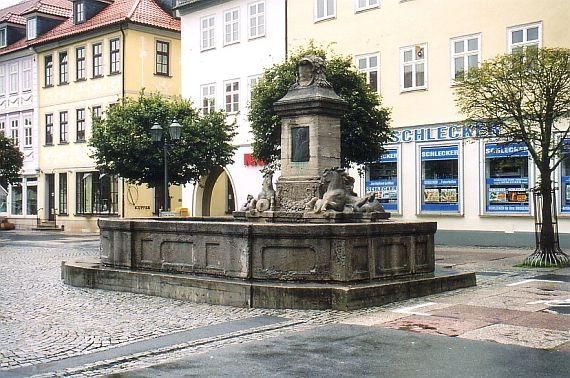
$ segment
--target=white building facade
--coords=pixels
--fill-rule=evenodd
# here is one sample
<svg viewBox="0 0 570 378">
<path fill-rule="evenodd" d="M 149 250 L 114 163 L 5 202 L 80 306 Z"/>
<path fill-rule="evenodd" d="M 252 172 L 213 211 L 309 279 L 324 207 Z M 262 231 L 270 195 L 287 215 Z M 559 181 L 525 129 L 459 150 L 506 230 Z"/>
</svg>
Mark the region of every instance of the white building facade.
<svg viewBox="0 0 570 378">
<path fill-rule="evenodd" d="M 37 210 L 38 189 L 37 180 L 39 169 L 39 150 L 37 110 L 37 79 L 36 56 L 29 48 L 0 55 L 0 132 L 12 139 L 13 143 L 19 147 L 24 156 L 24 163 L 19 184 L 8 186 L 0 182 L 0 216 L 5 216 L 18 225 L 31 225 L 36 220 Z"/>
<path fill-rule="evenodd" d="M 252 148 L 252 137 L 247 117 L 251 91 L 264 69 L 284 60 L 286 55 L 286 31 L 285 0 L 232 0 L 222 1 L 201 0 L 195 1 L 179 1 L 178 11 L 181 18 L 182 30 L 182 95 L 190 99 L 205 112 L 216 109 L 224 109 L 228 114 L 230 123 L 236 120 L 237 134 L 233 142 L 237 147 L 233 164 L 213 172 L 198 185 L 187 185 L 183 192 L 183 206 L 189 208 L 192 215 L 227 215 L 245 201 L 248 193 L 256 194 L 260 190 L 262 178 L 255 161 L 251 158 Z"/>
</svg>

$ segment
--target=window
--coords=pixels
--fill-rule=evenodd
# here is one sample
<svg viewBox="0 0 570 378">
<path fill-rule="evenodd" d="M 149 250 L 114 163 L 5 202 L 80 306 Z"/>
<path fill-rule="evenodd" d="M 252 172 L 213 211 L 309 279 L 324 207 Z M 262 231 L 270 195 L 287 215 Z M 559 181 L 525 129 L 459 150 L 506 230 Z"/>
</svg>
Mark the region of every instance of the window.
<svg viewBox="0 0 570 378">
<path fill-rule="evenodd" d="M 0 48 L 6 47 L 7 45 L 7 27 L 6 29 L 5 27 L 0 29 Z"/>
<path fill-rule="evenodd" d="M 541 23 L 535 23 L 535 24 L 513 27 L 508 29 L 508 52 L 512 53 L 515 52 L 522 52 L 525 48 L 530 47 L 541 47 L 541 38 L 542 32 L 541 27 L 542 27 Z"/>
<path fill-rule="evenodd" d="M 5 66 L 0 66 L 0 96 L 1 96 L 5 95 L 6 91 L 6 70 Z"/>
<path fill-rule="evenodd" d="M 26 179 L 26 215 L 37 215 L 37 182 L 35 178 L 33 179 Z"/>
<path fill-rule="evenodd" d="M 215 111 L 215 106 L 216 84 L 207 84 L 201 86 L 201 99 L 202 97 L 201 106 L 203 114 L 207 114 Z"/>
<path fill-rule="evenodd" d="M 265 2 L 261 1 L 249 5 L 249 38 L 256 38 L 265 36 Z"/>
<path fill-rule="evenodd" d="M 81 1 L 77 1 L 74 5 L 74 14 L 75 24 L 77 24 L 85 22 L 85 14 L 84 3 Z"/>
<path fill-rule="evenodd" d="M 34 16 L 33 18 L 28 18 L 26 22 L 26 30 L 27 40 L 31 40 L 36 38 L 37 36 L 37 20 Z"/>
<path fill-rule="evenodd" d="M 67 177 L 67 173 L 60 173 L 59 176 L 59 214 L 62 215 L 67 215 L 68 213 L 68 205 L 67 207 L 68 202 L 67 197 L 68 199 Z"/>
<path fill-rule="evenodd" d="M 92 117 L 95 118 L 100 119 L 102 114 L 101 110 L 101 106 L 94 106 L 92 109 Z"/>
<path fill-rule="evenodd" d="M 0 135 L 4 136 L 5 134 L 5 119 L 0 119 Z"/>
<path fill-rule="evenodd" d="M 60 52 L 59 55 L 59 84 L 67 84 L 68 82 L 68 53 L 66 52 Z"/>
<path fill-rule="evenodd" d="M 7 185 L 5 188 L 4 184 L 0 183 L 0 214 L 3 213 L 7 213 L 7 202 L 8 194 Z"/>
<path fill-rule="evenodd" d="M 53 114 L 46 114 L 45 117 L 45 134 L 46 132 L 45 139 L 45 144 L 48 145 L 53 145 Z"/>
<path fill-rule="evenodd" d="M 22 61 L 22 91 L 31 91 L 32 87 L 32 61 L 31 59 L 27 59 Z"/>
<path fill-rule="evenodd" d="M 463 75 L 471 69 L 471 68 L 478 67 L 481 59 L 480 44 L 480 35 L 473 36 L 470 36 L 453 39 L 451 41 L 451 65 L 452 69 L 451 76 L 453 80 Z"/>
<path fill-rule="evenodd" d="M 45 87 L 48 87 L 53 86 L 53 59 L 51 55 L 49 55 L 44 57 L 44 83 Z"/>
<path fill-rule="evenodd" d="M 84 142 L 85 140 L 85 109 L 77 109 L 76 112 L 76 141 L 79 142 Z"/>
<path fill-rule="evenodd" d="M 111 74 L 115 74 L 120 72 L 120 41 L 117 37 L 117 39 L 114 39 L 110 40 L 110 72 Z"/>
<path fill-rule="evenodd" d="M 118 177 L 100 173 L 96 172 L 81 172 L 77 173 L 76 191 L 77 195 L 76 206 L 76 212 L 79 214 L 118 214 Z"/>
<path fill-rule="evenodd" d="M 65 112 L 60 112 L 59 117 L 60 115 L 60 137 L 59 141 L 61 145 L 68 142 L 68 114 L 65 110 Z"/>
<path fill-rule="evenodd" d="M 97 43 L 92 46 L 93 54 L 93 78 L 102 77 L 103 75 L 103 47 L 102 43 Z"/>
<path fill-rule="evenodd" d="M 427 69 L 426 65 L 427 49 L 426 44 L 421 44 L 400 49 L 401 73 L 401 88 L 403 91 L 408 90 L 423 89 L 427 88 Z"/>
<path fill-rule="evenodd" d="M 169 43 L 162 41 L 156 41 L 156 75 L 162 75 L 169 76 Z"/>
<path fill-rule="evenodd" d="M 239 80 L 229 81 L 224 83 L 225 103 L 225 109 L 227 113 L 234 113 L 239 111 Z"/>
<path fill-rule="evenodd" d="M 250 102 L 253 96 L 253 90 L 258 83 L 260 78 L 260 75 L 254 75 L 256 76 L 252 76 L 248 77 L 248 90 L 249 100 Z"/>
<path fill-rule="evenodd" d="M 336 0 L 315 0 L 315 21 L 318 21 L 326 19 L 335 17 Z"/>
<path fill-rule="evenodd" d="M 356 56 L 356 64 L 358 71 L 365 75 L 366 81 L 369 85 L 372 90 L 376 92 L 380 91 L 379 90 L 378 71 L 378 54 L 374 54 L 370 55 Z"/>
<path fill-rule="evenodd" d="M 562 154 L 567 157 L 561 164 L 561 179 L 560 177 L 561 189 L 560 191 L 561 195 L 561 213 L 566 214 L 570 214 L 570 139 L 565 139 L 563 142 Z"/>
<path fill-rule="evenodd" d="M 398 211 L 398 152 L 395 148 L 386 151 L 381 157 L 378 162 L 367 165 L 367 179 L 365 183 L 366 194 L 375 192 L 378 199 L 386 210 Z"/>
<path fill-rule="evenodd" d="M 87 79 L 86 78 L 85 53 L 85 47 L 80 47 L 76 48 L 76 80 L 78 81 Z"/>
<path fill-rule="evenodd" d="M 224 45 L 227 45 L 239 42 L 239 9 L 235 9 L 228 11 L 224 12 Z"/>
<path fill-rule="evenodd" d="M 19 121 L 16 119 L 12 119 L 10 123 L 11 123 L 11 136 L 12 142 L 14 146 L 19 146 Z"/>
<path fill-rule="evenodd" d="M 356 11 L 360 11 L 379 7 L 379 0 L 356 0 Z"/>
<path fill-rule="evenodd" d="M 32 130 L 33 132 L 32 125 L 32 119 L 29 115 L 24 118 L 24 147 L 32 147 L 33 141 Z"/>
<path fill-rule="evenodd" d="M 459 152 L 457 144 L 450 146 L 424 147 L 420 148 L 421 154 L 421 191 L 422 195 L 421 206 L 421 211 L 452 212 L 459 212 L 459 165 L 458 160 Z"/>
<path fill-rule="evenodd" d="M 201 51 L 215 48 L 215 16 L 209 16 L 201 19 Z"/>
<path fill-rule="evenodd" d="M 528 149 L 524 143 L 511 143 L 507 144 L 493 143 L 485 143 L 485 164 L 486 212 L 491 213 L 530 213 L 529 200 L 529 181 L 528 174 L 529 170 Z"/>
<path fill-rule="evenodd" d="M 19 88 L 18 66 L 18 63 L 15 63 L 11 65 L 10 66 L 9 81 L 10 87 L 10 93 L 13 94 L 18 92 Z"/>
<path fill-rule="evenodd" d="M 23 191 L 21 178 L 19 181 L 11 186 L 11 215 L 23 215 Z"/>
</svg>

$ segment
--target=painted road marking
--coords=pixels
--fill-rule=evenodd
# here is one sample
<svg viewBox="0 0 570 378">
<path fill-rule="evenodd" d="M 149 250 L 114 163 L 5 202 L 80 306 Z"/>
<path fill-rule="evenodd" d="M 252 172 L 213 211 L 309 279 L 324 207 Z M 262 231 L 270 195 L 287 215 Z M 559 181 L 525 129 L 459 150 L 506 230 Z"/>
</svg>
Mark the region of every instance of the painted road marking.
<svg viewBox="0 0 570 378">
<path fill-rule="evenodd" d="M 526 280 L 525 280 L 509 284 L 505 285 L 508 286 L 515 286 L 533 282 L 540 282 L 559 283 L 565 283 L 562 281 L 549 280 L 535 279 L 528 279 Z"/>
<path fill-rule="evenodd" d="M 426 316 L 432 316 L 431 314 L 415 311 L 414 310 L 425 307 L 430 306 L 438 304 L 434 302 L 427 302 L 425 303 L 412 306 L 399 308 L 395 310 L 391 311 L 397 313 L 413 315 Z"/>
</svg>

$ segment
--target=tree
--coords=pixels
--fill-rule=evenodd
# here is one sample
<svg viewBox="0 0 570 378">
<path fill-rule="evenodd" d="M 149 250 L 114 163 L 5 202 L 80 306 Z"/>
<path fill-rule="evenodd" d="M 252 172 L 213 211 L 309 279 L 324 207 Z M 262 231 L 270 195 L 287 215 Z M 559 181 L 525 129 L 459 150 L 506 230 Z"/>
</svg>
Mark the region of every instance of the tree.
<svg viewBox="0 0 570 378">
<path fill-rule="evenodd" d="M 235 147 L 230 144 L 235 134 L 235 125 L 226 123 L 226 115 L 222 112 L 213 112 L 202 114 L 194 109 L 190 101 L 181 98 L 167 99 L 158 94 L 147 95 L 143 92 L 135 99 L 128 98 L 107 110 L 104 117 L 94 119 L 93 134 L 89 144 L 94 149 L 91 155 L 100 171 L 127 179 L 130 183 L 145 184 L 151 187 L 161 188 L 164 176 L 164 165 L 162 144 L 153 142 L 149 131 L 156 121 L 166 130 L 174 118 L 182 125 L 180 140 L 171 142 L 167 132 L 167 141 L 170 145 L 168 152 L 168 175 L 170 184 L 184 184 L 188 182 L 197 181 L 216 167 L 231 164 Z"/>
<path fill-rule="evenodd" d="M 456 100 L 460 112 L 467 116 L 467 122 L 484 131 L 480 136 L 491 135 L 507 142 L 516 141 L 524 142 L 540 174 L 540 178 L 536 189 L 542 198 L 541 218 L 543 222 L 539 237 L 538 249 L 524 261 L 530 265 L 568 265 L 568 257 L 558 248 L 552 219 L 553 215 L 552 211 L 553 189 L 552 174 L 567 156 L 563 154 L 564 139 L 569 137 L 570 129 L 568 118 L 570 111 L 570 50 L 558 48 L 528 48 L 524 51 L 505 55 L 483 62 L 479 68 L 474 68 L 457 79 L 455 88 Z"/>
<path fill-rule="evenodd" d="M 13 144 L 11 139 L 6 137 L 3 133 L 0 133 L 0 184 L 2 185 L 15 184 L 19 179 L 19 174 L 22 167 L 24 158 L 22 152 Z"/>
<path fill-rule="evenodd" d="M 339 96 L 348 102 L 350 108 L 341 119 L 341 164 L 345 167 L 352 163 L 361 164 L 376 161 L 383 152 L 383 146 L 391 135 L 388 125 L 390 118 L 390 113 L 388 109 L 381 107 L 379 95 L 372 90 L 366 82 L 365 77 L 357 72 L 353 66 L 351 58 L 331 55 L 327 56 L 325 49 L 311 45 L 300 49 L 285 61 L 266 70 L 253 90 L 249 114 L 254 140 L 253 145 L 255 158 L 264 162 L 277 165 L 280 158 L 281 126 L 281 119 L 274 111 L 273 104 L 284 96 L 290 87 L 295 83 L 297 62 L 304 56 L 312 54 L 325 59 L 325 76 Z"/>
</svg>

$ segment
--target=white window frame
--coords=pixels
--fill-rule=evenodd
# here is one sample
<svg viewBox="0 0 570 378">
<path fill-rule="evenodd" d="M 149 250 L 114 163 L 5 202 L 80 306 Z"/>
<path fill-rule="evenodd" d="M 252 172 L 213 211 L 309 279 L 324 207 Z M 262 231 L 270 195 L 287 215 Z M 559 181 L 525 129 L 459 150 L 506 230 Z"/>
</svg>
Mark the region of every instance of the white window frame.
<svg viewBox="0 0 570 378">
<path fill-rule="evenodd" d="M 211 15 L 200 18 L 200 41 L 201 51 L 207 51 L 205 50 L 215 49 L 216 45 L 215 25 L 216 23 L 215 15 Z M 208 22 L 205 28 L 204 26 L 204 21 Z M 207 34 L 207 38 L 205 40 L 204 36 L 205 32 Z M 204 44 L 204 41 L 207 41 L 207 44 Z"/>
<path fill-rule="evenodd" d="M 6 129 L 6 118 L 4 117 L 0 117 L 0 135 L 4 135 L 5 137 Z"/>
<path fill-rule="evenodd" d="M 0 48 L 3 48 L 7 46 L 7 29 L 5 26 L 4 28 L 0 28 Z"/>
<path fill-rule="evenodd" d="M 537 22 L 509 27 L 507 29 L 507 52 L 512 53 L 513 49 L 518 47 L 522 47 L 524 48 L 528 46 L 537 45 L 539 48 L 542 47 L 542 21 Z M 527 34 L 528 29 L 535 28 L 533 27 L 538 27 L 538 40 L 529 42 L 527 39 L 528 35 Z M 518 31 L 523 31 L 523 41 L 514 43 L 512 42 L 512 38 L 513 32 Z"/>
<path fill-rule="evenodd" d="M 223 92 L 224 98 L 224 108 L 227 114 L 235 114 L 239 112 L 240 106 L 240 92 L 241 84 L 239 79 L 233 79 L 224 81 L 224 88 Z M 237 90 L 233 89 L 235 83 L 239 84 Z M 228 83 L 231 87 L 230 91 L 227 91 L 227 87 Z M 230 102 L 227 101 L 227 97 L 229 94 L 231 97 Z M 237 101 L 235 101 L 235 95 L 237 95 Z M 230 110 L 228 112 L 228 105 L 230 106 Z"/>
<path fill-rule="evenodd" d="M 7 82 L 6 79 L 6 67 L 7 66 L 3 65 L 1 66 L 0 67 L 0 96 L 4 96 L 6 93 Z"/>
<path fill-rule="evenodd" d="M 31 59 L 26 59 L 22 61 L 22 91 L 24 92 L 31 91 L 32 89 L 32 83 L 33 77 L 32 72 L 33 64 Z"/>
<path fill-rule="evenodd" d="M 14 145 L 18 147 L 20 146 L 20 140 L 19 123 L 19 119 L 17 118 L 12 118 L 9 120 L 10 128 L 10 138 L 11 138 Z"/>
<path fill-rule="evenodd" d="M 354 60 L 357 71 L 365 75 L 367 84 L 370 84 L 370 73 L 375 71 L 377 76 L 376 92 L 380 94 L 380 55 L 377 51 L 376 53 L 364 54 L 355 56 Z M 376 58 L 376 65 L 375 69 L 371 69 L 370 64 L 370 58 L 374 58 L 372 57 Z M 359 63 L 361 59 L 366 59 L 366 68 L 361 69 Z"/>
<path fill-rule="evenodd" d="M 458 58 L 463 57 L 463 63 L 464 67 L 468 67 L 468 57 L 477 54 L 477 63 L 479 67 L 481 63 L 481 33 L 458 37 L 450 39 L 450 65 L 451 69 L 450 74 L 451 84 L 453 85 L 455 78 L 455 59 Z M 472 51 L 468 51 L 468 41 L 473 39 L 477 39 L 478 49 Z M 455 42 L 463 42 L 463 52 L 459 53 L 455 52 Z"/>
<path fill-rule="evenodd" d="M 224 46 L 235 44 L 240 42 L 240 8 L 233 8 L 223 12 L 223 26 L 224 24 L 223 32 L 223 36 Z M 228 14 L 230 16 L 230 20 L 228 22 L 226 18 Z M 229 34 L 227 30 L 229 26 Z M 233 17 L 237 14 L 236 18 Z M 230 36 L 228 40 L 228 35 Z"/>
<path fill-rule="evenodd" d="M 254 39 L 264 37 L 266 34 L 266 5 L 264 0 L 251 3 L 247 4 L 248 10 L 248 22 L 247 26 L 248 32 L 248 39 Z M 259 10 L 259 5 L 263 5 L 263 10 L 261 13 Z M 252 14 L 252 7 L 255 7 L 255 12 L 256 13 Z M 254 22 L 256 26 L 252 26 L 252 22 Z M 260 27 L 262 27 L 262 32 L 259 31 Z M 255 30 L 255 34 L 252 33 L 252 30 Z"/>
<path fill-rule="evenodd" d="M 355 0 L 355 12 L 359 12 L 371 9 L 379 8 L 380 6 L 380 0 L 364 0 L 366 4 L 364 6 L 360 6 L 359 2 L 361 1 L 359 0 Z"/>
<path fill-rule="evenodd" d="M 427 42 L 403 47 L 400 48 L 400 86 L 401 92 L 406 92 L 418 90 L 424 90 L 428 88 L 428 55 Z M 404 87 L 404 68 L 409 65 L 413 66 L 412 67 L 412 86 L 407 88 Z M 424 66 L 424 81 L 423 85 L 417 85 L 416 81 L 417 65 L 422 63 Z M 408 62 L 404 62 L 405 51 L 406 52 L 411 50 L 413 55 L 412 60 Z M 418 49 L 423 49 L 423 55 L 421 59 L 417 59 Z"/>
<path fill-rule="evenodd" d="M 31 115 L 27 115 L 25 116 L 24 117 L 24 146 L 25 148 L 29 148 L 33 146 L 33 132 L 32 117 Z"/>
<path fill-rule="evenodd" d="M 251 102 L 252 96 L 252 91 L 254 86 L 258 84 L 260 77 L 261 79 L 261 75 L 252 75 L 247 78 L 248 102 L 249 103 Z"/>
<path fill-rule="evenodd" d="M 328 9 L 328 4 L 327 0 L 316 0 L 314 2 L 314 21 L 316 22 L 334 18 L 336 18 L 336 0 L 333 0 L 332 7 L 332 11 Z M 322 17 L 318 17 L 318 3 L 320 2 L 322 1 L 323 5 L 323 15 Z"/>
<path fill-rule="evenodd" d="M 18 93 L 19 89 L 19 65 L 18 63 L 14 63 L 9 66 L 9 76 L 8 74 L 9 80 L 8 79 L 9 85 L 9 92 L 10 94 L 14 94 Z"/>
<path fill-rule="evenodd" d="M 31 40 L 36 38 L 37 36 L 37 18 L 35 17 L 31 17 L 26 20 L 26 34 L 27 40 Z"/>
<path fill-rule="evenodd" d="M 208 114 L 216 110 L 216 83 L 209 83 L 200 86 L 200 108 L 203 114 Z M 204 107 L 204 100 L 208 98 L 208 105 Z M 209 93 L 205 94 L 205 89 Z"/>
</svg>

